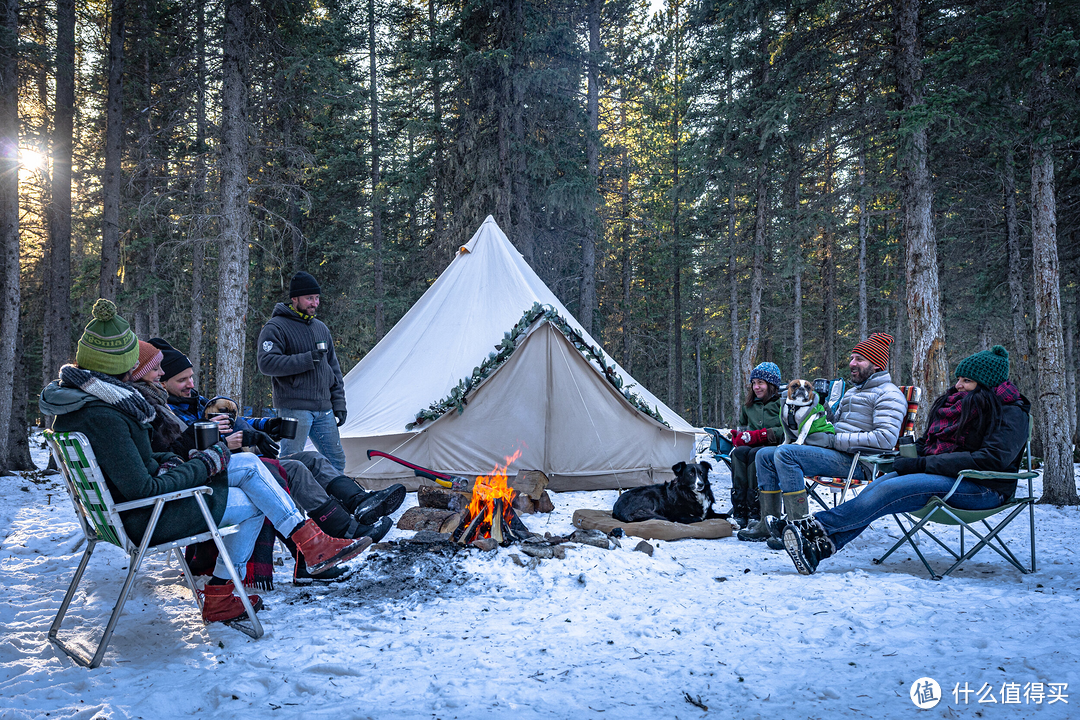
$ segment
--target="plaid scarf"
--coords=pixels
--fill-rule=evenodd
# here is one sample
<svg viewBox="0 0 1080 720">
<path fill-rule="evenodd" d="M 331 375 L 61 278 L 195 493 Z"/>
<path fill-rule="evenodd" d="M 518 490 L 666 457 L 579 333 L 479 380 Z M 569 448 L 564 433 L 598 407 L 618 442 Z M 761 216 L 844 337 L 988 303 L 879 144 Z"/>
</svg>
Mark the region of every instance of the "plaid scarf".
<svg viewBox="0 0 1080 720">
<path fill-rule="evenodd" d="M 962 411 L 962 402 L 967 393 L 966 391 L 954 391 L 948 397 L 927 429 L 923 455 L 933 455 L 954 452 L 965 445 L 966 433 L 959 433 L 959 423 Z M 1005 381 L 992 390 L 1004 405 L 1015 402 L 1021 398 L 1019 390 L 1009 381 Z M 971 420 L 977 419 L 973 411 Z"/>
<path fill-rule="evenodd" d="M 83 369 L 71 364 L 65 364 L 60 371 L 61 386 L 75 387 L 101 400 L 142 423 L 150 423 L 156 416 L 155 410 L 146 399 L 129 385 L 103 373 Z"/>
</svg>

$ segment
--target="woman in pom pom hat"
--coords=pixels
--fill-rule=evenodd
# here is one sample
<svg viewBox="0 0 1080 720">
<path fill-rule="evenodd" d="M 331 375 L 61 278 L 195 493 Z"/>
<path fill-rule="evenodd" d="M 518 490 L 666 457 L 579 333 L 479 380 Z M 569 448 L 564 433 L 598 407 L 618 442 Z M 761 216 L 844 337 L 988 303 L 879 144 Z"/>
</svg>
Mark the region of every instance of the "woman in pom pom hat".
<svg viewBox="0 0 1080 720">
<path fill-rule="evenodd" d="M 241 530 L 223 538 L 237 571 L 242 574 L 266 516 L 281 533 L 293 539 L 317 573 L 358 555 L 372 543 L 368 536 L 354 541 L 329 538 L 299 510 L 255 456 L 245 452 L 232 456 L 222 441 L 202 451 L 192 451 L 187 461 L 173 454 L 152 452 L 150 430 L 157 411 L 130 383 L 133 369 L 151 370 L 156 354 L 145 348 L 146 364 L 140 362 L 140 346 L 126 321 L 117 314 L 114 303 L 99 298 L 78 345 L 75 365 L 62 366 L 59 379 L 43 389 L 38 404 L 43 413 L 54 416 L 53 429 L 63 432 L 78 431 L 87 435 L 115 501 L 126 502 L 208 484 L 215 492 L 206 499 L 213 519 L 221 525 L 237 524 Z M 220 558 L 204 591 L 203 619 L 207 622 L 235 620 L 245 613 L 242 602 L 234 594 L 228 566 Z M 151 542 L 157 544 L 206 531 L 201 512 L 193 498 L 169 503 L 161 514 Z M 141 542 L 153 509 L 139 508 L 120 514 L 126 531 L 135 542 Z M 261 605 L 260 598 L 249 597 L 256 611 Z"/>
<path fill-rule="evenodd" d="M 917 457 L 896 457 L 893 472 L 870 484 L 860 495 L 836 507 L 787 524 L 784 530 L 784 545 L 800 573 L 812 574 L 820 560 L 830 556 L 860 534 L 873 520 L 888 514 L 914 511 L 924 506 L 932 496 L 945 496 L 962 470 L 1016 472 L 1028 437 L 1030 403 L 1008 379 L 1009 359 L 1007 350 L 999 345 L 961 360 L 956 371 L 956 384 L 934 402 L 925 434 L 916 441 Z M 1016 480 L 973 479 L 962 481 L 948 502 L 957 508 L 975 510 L 998 507 L 1015 493 Z"/>
<path fill-rule="evenodd" d="M 780 416 L 782 402 L 779 389 L 782 383 L 780 369 L 774 362 L 762 362 L 751 371 L 747 397 L 740 411 L 737 427 L 731 431 L 734 448 L 730 454 L 732 482 L 731 498 L 732 504 L 731 514 L 741 527 L 748 527 L 750 522 L 760 520 L 758 493 L 754 459 L 759 449 L 766 446 L 780 444 L 784 437 Z"/>
</svg>

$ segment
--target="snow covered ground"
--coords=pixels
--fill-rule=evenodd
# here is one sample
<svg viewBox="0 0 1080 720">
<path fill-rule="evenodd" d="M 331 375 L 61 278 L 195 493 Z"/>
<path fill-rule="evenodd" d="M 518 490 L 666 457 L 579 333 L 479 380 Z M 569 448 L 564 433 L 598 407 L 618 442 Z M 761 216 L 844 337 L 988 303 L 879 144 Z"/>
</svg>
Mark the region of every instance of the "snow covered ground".
<svg viewBox="0 0 1080 720">
<path fill-rule="evenodd" d="M 584 545 L 531 568 L 514 563 L 510 549 L 445 556 L 420 552 L 368 553 L 353 563 L 357 570 L 345 583 L 316 589 L 292 587 L 288 556 L 261 615 L 267 635 L 255 641 L 219 623 L 204 627 L 177 570 L 158 557 L 147 558 L 100 669 L 78 668 L 45 637 L 82 551 L 79 528 L 58 476 L 32 472 L 0 483 L 0 718 L 443 718 L 894 718 L 920 713 L 909 692 L 920 677 L 937 681 L 942 699 L 926 716 L 957 718 L 1080 718 L 1080 568 L 1077 561 L 1080 510 L 1036 506 L 1039 572 L 1024 577 L 991 552 L 943 582 L 931 581 L 912 552 L 902 549 L 881 567 L 870 562 L 898 537 L 890 522 L 880 521 L 810 578 L 797 575 L 787 556 L 735 538 L 658 543 L 653 557 L 632 550 L 636 539 L 610 551 Z M 80 636 L 109 613 L 127 562 L 115 547 L 101 545 L 64 624 L 64 632 Z M 556 494 L 554 514 L 524 518 L 534 532 L 570 533 L 574 508 L 611 508 L 615 492 Z M 730 480 L 723 468 L 712 477 L 725 499 Z M 1027 529 L 1018 519 L 1007 534 L 1020 540 Z M 47 457 L 35 438 L 36 458 L 43 466 Z M 930 557 L 944 560 L 943 551 L 927 548 Z M 395 529 L 388 539 L 412 536 Z"/>
</svg>

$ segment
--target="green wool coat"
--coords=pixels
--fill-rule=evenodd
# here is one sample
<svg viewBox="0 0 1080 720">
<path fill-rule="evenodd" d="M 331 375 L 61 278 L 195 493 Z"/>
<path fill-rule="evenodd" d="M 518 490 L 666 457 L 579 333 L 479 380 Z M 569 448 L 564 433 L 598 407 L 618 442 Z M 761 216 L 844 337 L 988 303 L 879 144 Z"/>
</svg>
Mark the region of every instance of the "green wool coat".
<svg viewBox="0 0 1080 720">
<path fill-rule="evenodd" d="M 737 429 L 755 431 L 763 428 L 767 430 L 766 439 L 766 445 L 778 445 L 784 440 L 784 432 L 780 417 L 780 411 L 783 403 L 781 395 L 777 394 L 766 400 L 755 398 L 750 406 L 743 405 L 741 409 Z"/>
<path fill-rule="evenodd" d="M 79 431 L 87 436 L 115 501 L 119 503 L 209 484 L 214 494 L 205 497 L 209 509 L 216 523 L 220 523 L 227 503 L 228 481 L 226 472 L 219 473 L 208 480 L 205 466 L 202 462 L 190 461 L 173 468 L 159 476 L 155 475 L 161 463 L 174 455 L 170 453 L 155 453 L 151 450 L 149 425 L 141 424 L 133 417 L 94 397 L 72 388 L 64 388 L 59 391 L 70 397 L 72 393 L 80 393 L 85 396 L 82 403 L 71 403 L 70 407 L 79 408 L 55 416 L 53 429 L 62 432 Z M 166 504 L 150 544 L 158 544 L 206 531 L 206 525 L 195 499 L 189 498 Z M 151 506 L 120 513 L 125 529 L 134 542 L 140 543 L 152 513 Z M 49 396 L 49 389 L 58 387 L 53 383 L 43 394 L 43 400 Z"/>
</svg>

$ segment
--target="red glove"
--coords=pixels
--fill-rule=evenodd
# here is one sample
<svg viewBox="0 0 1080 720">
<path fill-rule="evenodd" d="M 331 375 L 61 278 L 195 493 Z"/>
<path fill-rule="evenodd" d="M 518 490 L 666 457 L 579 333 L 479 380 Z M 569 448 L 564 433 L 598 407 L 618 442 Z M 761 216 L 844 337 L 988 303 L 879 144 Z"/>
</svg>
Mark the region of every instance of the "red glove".
<svg viewBox="0 0 1080 720">
<path fill-rule="evenodd" d="M 746 445 L 751 446 L 756 446 L 764 444 L 767 440 L 767 429 L 761 429 L 754 431 L 744 431 L 739 433 L 733 437 L 733 444 L 736 446 Z"/>
<path fill-rule="evenodd" d="M 749 437 L 749 432 L 732 430 L 732 442 L 735 447 L 740 447 L 747 444 Z"/>
</svg>

